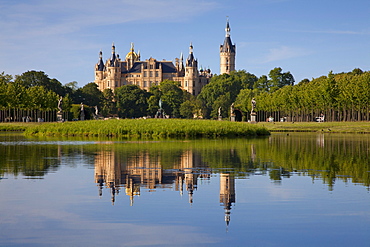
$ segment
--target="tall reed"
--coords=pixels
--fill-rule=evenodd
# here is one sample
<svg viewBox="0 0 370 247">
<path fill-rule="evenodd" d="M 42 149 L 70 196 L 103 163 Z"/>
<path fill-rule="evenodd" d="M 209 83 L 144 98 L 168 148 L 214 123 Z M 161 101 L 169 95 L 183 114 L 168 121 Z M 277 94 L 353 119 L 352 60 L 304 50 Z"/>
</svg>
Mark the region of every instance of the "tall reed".
<svg viewBox="0 0 370 247">
<path fill-rule="evenodd" d="M 27 128 L 25 132 L 26 135 L 51 136 L 101 136 L 124 137 L 149 138 L 189 138 L 206 137 L 210 138 L 223 137 L 241 137 L 252 136 L 269 135 L 267 128 L 247 123 L 223 121 L 205 120 L 166 119 L 130 119 L 118 120 L 114 119 L 112 120 L 102 120 L 82 121 L 58 123 L 45 123 L 41 125 Z"/>
</svg>

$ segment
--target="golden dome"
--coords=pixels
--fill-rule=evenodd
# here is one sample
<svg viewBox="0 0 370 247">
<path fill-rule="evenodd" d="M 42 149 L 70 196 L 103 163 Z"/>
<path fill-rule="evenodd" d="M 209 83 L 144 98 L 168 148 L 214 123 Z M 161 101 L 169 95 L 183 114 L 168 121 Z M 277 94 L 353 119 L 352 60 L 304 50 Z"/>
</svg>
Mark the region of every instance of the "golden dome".
<svg viewBox="0 0 370 247">
<path fill-rule="evenodd" d="M 136 61 L 140 59 L 138 54 L 134 52 L 134 43 L 131 43 L 131 48 L 129 53 L 127 53 L 126 58 L 126 60 L 130 60 L 133 59 L 131 60 Z"/>
<path fill-rule="evenodd" d="M 133 59 L 133 60 L 137 60 L 138 56 L 134 51 L 129 51 L 131 52 L 127 53 L 126 58 L 126 60 Z"/>
</svg>

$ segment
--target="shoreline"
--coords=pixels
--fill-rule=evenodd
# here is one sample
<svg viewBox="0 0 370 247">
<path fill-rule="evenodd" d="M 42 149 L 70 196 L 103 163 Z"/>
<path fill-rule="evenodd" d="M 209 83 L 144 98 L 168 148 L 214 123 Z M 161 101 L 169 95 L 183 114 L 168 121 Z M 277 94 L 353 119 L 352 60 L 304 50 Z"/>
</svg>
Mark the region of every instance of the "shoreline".
<svg viewBox="0 0 370 247">
<path fill-rule="evenodd" d="M 279 132 L 310 132 L 333 133 L 349 133 L 366 134 L 370 134 L 370 122 L 364 122 L 366 121 L 362 122 L 298 122 L 260 122 L 251 125 L 261 128 L 266 128 L 270 133 Z M 32 122 L 28 123 L 18 122 L 8 122 L 6 123 L 0 123 L 0 132 L 15 131 L 23 132 L 30 128 L 51 124 L 63 124 L 61 123 L 38 123 Z M 211 120 L 184 120 L 193 123 L 192 121 L 197 122 L 209 121 L 213 122 Z M 225 127 L 232 122 L 227 121 L 223 121 Z M 93 120 L 89 120 L 87 121 L 79 121 L 76 123 L 80 123 L 84 122 L 87 123 Z M 213 121 L 219 123 L 223 123 L 216 120 Z M 248 124 L 250 123 L 243 122 L 242 123 Z M 125 119 L 120 121 L 126 121 Z"/>
</svg>

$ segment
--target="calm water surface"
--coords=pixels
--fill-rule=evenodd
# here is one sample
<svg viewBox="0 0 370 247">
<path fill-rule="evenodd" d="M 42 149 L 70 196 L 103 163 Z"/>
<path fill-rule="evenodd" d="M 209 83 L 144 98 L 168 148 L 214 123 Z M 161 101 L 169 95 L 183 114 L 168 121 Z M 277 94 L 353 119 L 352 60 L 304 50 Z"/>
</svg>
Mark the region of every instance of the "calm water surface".
<svg viewBox="0 0 370 247">
<path fill-rule="evenodd" d="M 18 134 L 0 134 L 0 246 L 207 246 L 370 246 L 370 160 L 370 135 L 330 134 L 288 134 L 284 133 L 260 139 L 134 141 L 93 139 L 58 139 L 26 138 Z"/>
</svg>

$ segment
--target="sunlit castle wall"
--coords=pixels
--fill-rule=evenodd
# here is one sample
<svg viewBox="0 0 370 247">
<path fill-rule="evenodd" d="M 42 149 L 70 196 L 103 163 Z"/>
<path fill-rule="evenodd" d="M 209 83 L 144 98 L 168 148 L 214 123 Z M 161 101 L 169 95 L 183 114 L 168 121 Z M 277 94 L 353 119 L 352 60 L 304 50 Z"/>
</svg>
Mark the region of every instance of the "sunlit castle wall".
<svg viewBox="0 0 370 247">
<path fill-rule="evenodd" d="M 186 67 L 184 64 L 182 54 L 180 59 L 176 58 L 175 66 L 172 61 L 163 60 L 159 61 L 153 58 L 146 59 L 145 61 L 140 61 L 140 53 L 135 53 L 133 44 L 132 43 L 130 52 L 126 56 L 123 62 L 115 51 L 115 46 L 112 44 L 112 56 L 103 64 L 102 52 L 99 53 L 99 60 L 95 67 L 95 82 L 100 90 L 110 89 L 114 91 L 115 89 L 124 85 L 137 85 L 142 89 L 149 91 L 150 87 L 161 84 L 159 83 L 166 80 L 178 81 L 183 89 L 194 95 L 198 95 L 203 87 L 208 83 L 212 75 L 210 70 L 198 70 L 198 61 L 193 57 L 192 44 L 190 47 L 189 56 L 186 62 Z"/>
</svg>

